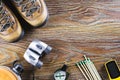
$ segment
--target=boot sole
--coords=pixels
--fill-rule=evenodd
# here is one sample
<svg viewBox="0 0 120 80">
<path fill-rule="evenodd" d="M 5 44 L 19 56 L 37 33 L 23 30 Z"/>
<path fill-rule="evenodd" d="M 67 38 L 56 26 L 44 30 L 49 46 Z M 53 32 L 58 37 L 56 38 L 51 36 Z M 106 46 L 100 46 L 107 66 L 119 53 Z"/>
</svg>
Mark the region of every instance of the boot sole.
<svg viewBox="0 0 120 80">
<path fill-rule="evenodd" d="M 23 29 L 19 37 L 15 40 L 10 43 L 12 43 L 17 42 L 23 38 L 25 32 L 24 31 Z"/>
<path fill-rule="evenodd" d="M 47 16 L 44 22 L 40 25 L 37 27 L 42 27 L 43 26 L 47 23 L 48 19 L 48 16 Z"/>
<path fill-rule="evenodd" d="M 43 27 L 47 22 L 49 18 L 48 15 L 47 16 L 43 23 L 35 27 L 31 27 L 33 28 L 36 28 Z M 29 23 L 28 22 L 28 24 L 29 24 Z"/>
</svg>

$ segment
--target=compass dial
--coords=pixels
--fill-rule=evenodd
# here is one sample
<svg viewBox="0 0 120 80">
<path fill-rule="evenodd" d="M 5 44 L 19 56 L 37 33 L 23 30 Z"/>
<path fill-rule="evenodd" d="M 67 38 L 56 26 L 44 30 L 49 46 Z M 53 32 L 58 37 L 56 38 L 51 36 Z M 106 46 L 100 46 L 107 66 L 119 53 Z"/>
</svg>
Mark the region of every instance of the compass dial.
<svg viewBox="0 0 120 80">
<path fill-rule="evenodd" d="M 59 71 L 55 72 L 54 76 L 55 80 L 65 80 L 66 78 L 66 72 L 64 71 Z"/>
</svg>

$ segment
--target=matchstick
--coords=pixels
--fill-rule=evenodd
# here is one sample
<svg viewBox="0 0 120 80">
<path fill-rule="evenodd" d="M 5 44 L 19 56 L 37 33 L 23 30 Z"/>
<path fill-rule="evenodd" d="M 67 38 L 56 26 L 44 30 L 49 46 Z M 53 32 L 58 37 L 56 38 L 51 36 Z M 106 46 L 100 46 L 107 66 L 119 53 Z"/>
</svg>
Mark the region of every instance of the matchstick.
<svg viewBox="0 0 120 80">
<path fill-rule="evenodd" d="M 95 73 L 98 80 L 102 80 L 102 79 L 99 74 L 95 66 L 92 61 L 88 58 L 88 59 L 90 63 L 90 67 L 91 66 L 94 72 Z"/>
<path fill-rule="evenodd" d="M 87 66 L 94 80 L 98 80 L 95 73 L 94 74 L 93 67 L 91 67 L 91 65 L 86 56 L 84 54 L 84 56 L 86 63 Z"/>
<path fill-rule="evenodd" d="M 91 60 L 84 55 L 85 60 L 80 62 L 76 63 L 77 66 L 84 76 L 86 80 L 102 80 L 102 79 L 99 74 L 95 66 Z"/>
<path fill-rule="evenodd" d="M 82 61 L 81 62 L 82 64 L 85 69 L 85 71 L 87 74 L 90 80 L 93 80 L 93 78 L 89 70 L 86 65 L 86 62 Z"/>
<path fill-rule="evenodd" d="M 82 69 L 79 65 L 79 63 L 76 63 L 77 66 L 82 73 L 86 80 L 89 80 Z"/>
</svg>

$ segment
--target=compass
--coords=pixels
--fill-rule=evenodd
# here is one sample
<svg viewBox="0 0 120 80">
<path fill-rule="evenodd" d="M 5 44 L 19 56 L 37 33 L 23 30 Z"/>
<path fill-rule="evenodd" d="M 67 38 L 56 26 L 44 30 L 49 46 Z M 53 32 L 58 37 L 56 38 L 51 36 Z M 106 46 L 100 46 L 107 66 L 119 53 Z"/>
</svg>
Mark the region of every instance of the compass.
<svg viewBox="0 0 120 80">
<path fill-rule="evenodd" d="M 54 74 L 54 80 L 67 80 L 69 74 L 70 73 L 66 72 L 67 66 L 65 65 L 64 64 L 62 68 L 57 70 Z"/>
</svg>

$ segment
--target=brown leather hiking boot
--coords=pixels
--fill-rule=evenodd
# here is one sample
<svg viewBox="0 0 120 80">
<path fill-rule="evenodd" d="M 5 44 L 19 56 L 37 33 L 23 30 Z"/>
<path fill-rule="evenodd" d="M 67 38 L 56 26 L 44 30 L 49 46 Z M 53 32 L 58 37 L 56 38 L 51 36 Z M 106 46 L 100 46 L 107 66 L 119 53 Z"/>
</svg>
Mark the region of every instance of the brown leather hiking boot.
<svg viewBox="0 0 120 80">
<path fill-rule="evenodd" d="M 34 27 L 37 27 L 43 25 L 46 21 L 48 17 L 48 14 L 46 5 L 44 1 L 45 0 L 11 0 L 14 5 L 19 12 L 22 17 L 23 18 L 31 25 Z"/>
<path fill-rule="evenodd" d="M 23 34 L 23 31 L 20 25 L 20 24 L 17 19 L 7 6 L 1 1 L 0 2 L 0 37 L 9 42 L 13 42 L 19 39 L 19 37 L 20 39 Z"/>
</svg>

